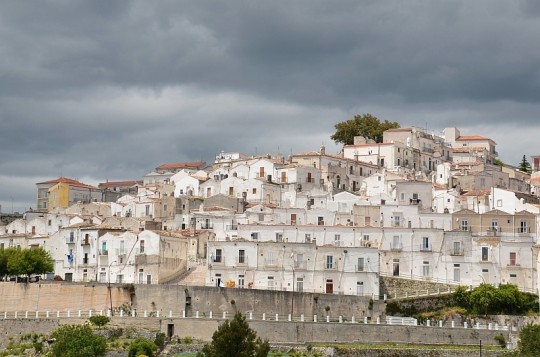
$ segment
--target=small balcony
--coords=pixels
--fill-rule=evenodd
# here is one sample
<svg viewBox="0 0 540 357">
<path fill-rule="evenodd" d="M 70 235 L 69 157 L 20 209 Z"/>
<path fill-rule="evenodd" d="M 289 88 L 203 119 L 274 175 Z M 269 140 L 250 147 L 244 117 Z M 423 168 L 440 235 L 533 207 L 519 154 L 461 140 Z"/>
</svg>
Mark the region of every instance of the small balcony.
<svg viewBox="0 0 540 357">
<path fill-rule="evenodd" d="M 457 249 L 453 249 L 450 251 L 450 255 L 453 256 L 463 256 L 464 254 L 464 250 L 461 248 Z"/>
<path fill-rule="evenodd" d="M 99 251 L 99 255 L 102 256 L 108 256 L 108 250 L 103 250 L 103 249 Z"/>
<path fill-rule="evenodd" d="M 76 242 L 75 237 L 70 237 L 66 238 L 66 244 L 75 244 Z"/>
<path fill-rule="evenodd" d="M 294 270 L 306 270 L 306 263 L 302 261 L 303 262 L 294 262 L 294 266 L 293 264 Z"/>
<path fill-rule="evenodd" d="M 429 242 L 428 244 L 421 244 L 420 247 L 420 251 L 425 252 L 431 252 L 432 250 L 432 246 Z"/>
<path fill-rule="evenodd" d="M 397 243 L 391 243 L 390 248 L 391 251 L 399 252 L 403 250 L 403 244 L 399 242 Z"/>
<path fill-rule="evenodd" d="M 264 263 L 265 267 L 277 267 L 277 261 L 274 259 L 265 259 Z"/>
<path fill-rule="evenodd" d="M 238 229 L 238 225 L 236 224 L 232 224 L 230 225 L 226 225 L 226 230 L 229 231 L 237 231 Z"/>
<path fill-rule="evenodd" d="M 201 229 L 213 229 L 214 227 L 213 223 L 201 223 Z"/>
<path fill-rule="evenodd" d="M 236 265 L 244 266 L 248 264 L 248 257 L 246 256 L 237 256 L 235 260 Z"/>
<path fill-rule="evenodd" d="M 355 272 L 365 272 L 366 270 L 365 271 L 365 266 L 363 265 L 356 265 L 355 268 Z"/>
<path fill-rule="evenodd" d="M 85 239 L 81 241 L 81 246 L 90 246 L 90 239 Z"/>
<path fill-rule="evenodd" d="M 324 266 L 324 270 L 331 271 L 336 271 L 337 269 L 337 262 L 333 262 L 332 264 L 326 263 Z"/>
</svg>

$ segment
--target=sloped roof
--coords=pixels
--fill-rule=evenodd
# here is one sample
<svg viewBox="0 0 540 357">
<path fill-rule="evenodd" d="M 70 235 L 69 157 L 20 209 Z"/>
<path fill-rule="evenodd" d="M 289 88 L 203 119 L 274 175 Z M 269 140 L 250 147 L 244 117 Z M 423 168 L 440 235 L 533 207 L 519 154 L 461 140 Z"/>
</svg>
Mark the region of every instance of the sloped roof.
<svg viewBox="0 0 540 357">
<path fill-rule="evenodd" d="M 205 166 L 207 162 L 201 161 L 197 161 L 195 162 L 180 162 L 166 163 L 156 167 L 156 170 L 166 170 L 185 169 L 199 169 Z"/>
<path fill-rule="evenodd" d="M 70 178 L 64 177 L 59 177 L 59 178 L 51 180 L 36 183 L 39 184 L 49 184 L 54 185 L 59 183 L 63 183 L 68 185 L 71 186 L 79 187 L 93 189 L 97 189 L 97 187 L 85 184 L 76 180 Z"/>
<path fill-rule="evenodd" d="M 127 186 L 131 186 L 139 184 L 141 182 L 134 180 L 129 180 L 127 181 L 108 181 L 103 183 L 99 183 L 99 187 L 110 187 Z"/>
</svg>

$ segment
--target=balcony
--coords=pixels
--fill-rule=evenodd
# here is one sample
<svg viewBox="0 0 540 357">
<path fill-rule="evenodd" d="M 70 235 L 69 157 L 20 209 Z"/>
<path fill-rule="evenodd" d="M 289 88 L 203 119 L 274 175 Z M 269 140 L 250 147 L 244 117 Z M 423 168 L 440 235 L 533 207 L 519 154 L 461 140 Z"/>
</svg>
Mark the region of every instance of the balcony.
<svg viewBox="0 0 540 357">
<path fill-rule="evenodd" d="M 403 250 L 403 244 L 399 242 L 400 243 L 391 243 L 390 248 L 391 251 L 394 251 L 398 252 Z"/>
<path fill-rule="evenodd" d="M 432 246 L 429 242 L 428 244 L 421 244 L 420 249 L 420 251 L 427 252 L 431 252 L 432 250 Z"/>
<path fill-rule="evenodd" d="M 211 260 L 211 264 L 216 265 L 223 265 L 225 264 L 225 260 L 223 256 L 216 256 Z"/>
<path fill-rule="evenodd" d="M 451 256 L 463 256 L 464 254 L 464 250 L 461 248 L 457 249 L 452 249 L 450 253 Z"/>
<path fill-rule="evenodd" d="M 88 265 L 89 263 L 89 258 L 83 258 L 82 263 L 80 264 L 84 265 Z"/>
<path fill-rule="evenodd" d="M 75 244 L 76 242 L 75 237 L 70 237 L 66 238 L 66 244 Z"/>
<path fill-rule="evenodd" d="M 306 263 L 302 261 L 303 262 L 294 262 L 294 270 L 306 270 Z"/>
<path fill-rule="evenodd" d="M 265 262 L 264 263 L 265 267 L 277 267 L 277 261 L 274 259 L 265 259 Z"/>
<path fill-rule="evenodd" d="M 90 246 L 90 239 L 85 239 L 81 241 L 81 246 Z"/>
<path fill-rule="evenodd" d="M 238 229 L 238 225 L 236 224 L 232 224 L 230 225 L 226 225 L 226 230 L 229 231 L 237 231 Z"/>
<path fill-rule="evenodd" d="M 108 250 L 100 250 L 99 253 L 100 256 L 108 256 Z"/>
<path fill-rule="evenodd" d="M 214 228 L 213 223 L 201 223 L 201 229 L 212 229 Z"/>
<path fill-rule="evenodd" d="M 326 263 L 324 266 L 324 270 L 335 271 L 337 270 L 337 263 L 335 262 L 331 263 L 333 264 Z"/>
<path fill-rule="evenodd" d="M 237 256 L 235 260 L 236 265 L 244 266 L 248 264 L 248 257 L 246 256 Z"/>
<path fill-rule="evenodd" d="M 366 270 L 365 271 L 365 266 L 363 265 L 356 265 L 355 268 L 355 272 L 365 272 Z"/>
</svg>

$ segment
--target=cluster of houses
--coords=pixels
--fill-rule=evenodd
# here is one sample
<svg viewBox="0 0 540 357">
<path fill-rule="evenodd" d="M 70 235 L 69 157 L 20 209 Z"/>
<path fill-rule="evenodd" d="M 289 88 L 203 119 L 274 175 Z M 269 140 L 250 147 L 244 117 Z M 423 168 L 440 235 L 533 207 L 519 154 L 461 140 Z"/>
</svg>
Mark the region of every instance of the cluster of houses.
<svg viewBox="0 0 540 357">
<path fill-rule="evenodd" d="M 224 287 L 282 290 L 338 294 L 379 296 L 380 276 L 393 276 L 407 279 L 476 286 L 484 282 L 494 284 L 514 283 L 522 290 L 536 292 L 538 288 L 538 226 L 540 215 L 540 156 L 532 156 L 533 173 L 529 174 L 498 161 L 495 141 L 479 135 L 464 136 L 455 128 L 445 129 L 443 134 L 436 135 L 417 128 L 388 129 L 381 144 L 357 136 L 353 145 L 345 145 L 339 154 L 327 154 L 324 145 L 317 151 L 296 154 L 286 157 L 279 155 L 247 156 L 237 152 L 219 153 L 211 165 L 201 162 L 168 163 L 159 166 L 140 180 L 104 182 L 95 187 L 64 177 L 37 183 L 37 209 L 0 227 L 0 247 L 44 247 L 54 259 L 55 269 L 48 278 L 69 281 L 150 284 L 179 283 L 195 271 L 204 272 L 201 284 Z"/>
</svg>

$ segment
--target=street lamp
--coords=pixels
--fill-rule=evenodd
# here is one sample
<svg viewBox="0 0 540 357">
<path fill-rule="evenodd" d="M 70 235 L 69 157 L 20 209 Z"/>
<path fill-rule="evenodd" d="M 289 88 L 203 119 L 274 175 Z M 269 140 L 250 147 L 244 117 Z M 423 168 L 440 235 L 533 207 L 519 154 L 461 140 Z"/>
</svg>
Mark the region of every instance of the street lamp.
<svg viewBox="0 0 540 357">
<path fill-rule="evenodd" d="M 110 273 L 111 265 L 114 263 L 116 263 L 116 261 L 113 261 L 109 264 L 108 269 L 108 285 L 110 301 L 110 306 L 111 316 L 113 316 L 114 315 L 113 310 L 112 296 L 111 283 Z"/>
</svg>

